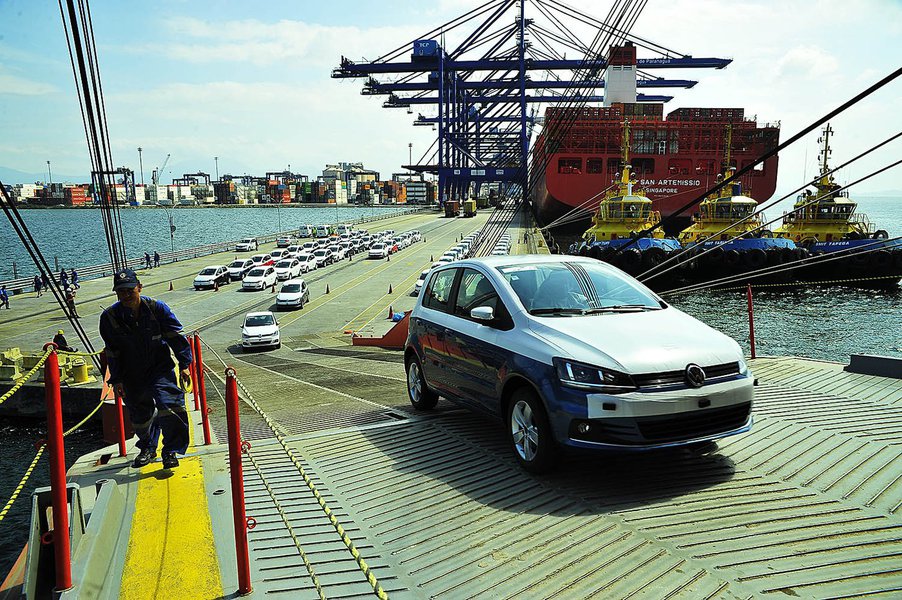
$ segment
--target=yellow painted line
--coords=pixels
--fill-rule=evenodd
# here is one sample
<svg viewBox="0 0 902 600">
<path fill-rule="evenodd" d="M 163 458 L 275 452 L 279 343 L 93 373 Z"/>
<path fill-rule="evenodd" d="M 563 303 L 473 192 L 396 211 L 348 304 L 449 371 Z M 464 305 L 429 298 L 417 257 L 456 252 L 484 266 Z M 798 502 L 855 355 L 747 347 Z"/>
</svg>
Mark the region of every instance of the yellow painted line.
<svg viewBox="0 0 902 600">
<path fill-rule="evenodd" d="M 141 469 L 139 478 L 128 548 L 122 577 L 119 597 L 126 600 L 145 600 L 149 598 L 220 598 L 224 595 L 204 484 L 204 475 L 200 456 L 190 456 L 194 449 L 194 423 L 189 428 L 189 456 L 180 459 L 180 465 L 167 477 L 159 476 L 163 466 L 158 461 Z"/>
</svg>

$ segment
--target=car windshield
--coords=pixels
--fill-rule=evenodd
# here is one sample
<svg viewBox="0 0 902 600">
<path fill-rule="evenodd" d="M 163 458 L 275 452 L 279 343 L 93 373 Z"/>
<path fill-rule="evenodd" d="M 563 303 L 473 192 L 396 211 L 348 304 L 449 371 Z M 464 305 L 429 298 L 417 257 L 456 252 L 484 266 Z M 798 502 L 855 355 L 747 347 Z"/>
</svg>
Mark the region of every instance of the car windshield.
<svg viewBox="0 0 902 600">
<path fill-rule="evenodd" d="M 245 326 L 248 327 L 254 327 L 265 326 L 274 324 L 274 317 L 270 313 L 265 315 L 251 315 L 246 317 Z"/>
<path fill-rule="evenodd" d="M 282 268 L 288 268 L 292 266 L 292 261 L 290 260 L 285 260 L 278 263 L 277 262 L 277 267 Z"/>
<path fill-rule="evenodd" d="M 250 277 L 259 277 L 264 275 L 265 273 L 265 269 L 260 268 L 256 268 L 252 270 L 251 270 L 249 274 L 247 275 Z"/>
<path fill-rule="evenodd" d="M 200 273 L 200 275 L 215 275 L 218 269 L 214 268 L 204 268 Z"/>
<path fill-rule="evenodd" d="M 255 239 L 251 238 L 243 238 L 240 243 L 253 243 Z"/>
<path fill-rule="evenodd" d="M 285 284 L 281 289 L 281 293 L 295 293 L 300 291 L 300 284 Z"/>
<path fill-rule="evenodd" d="M 382 244 L 376 244 L 372 246 L 373 251 L 374 250 L 380 250 L 384 248 L 384 245 Z"/>
<path fill-rule="evenodd" d="M 573 262 L 556 262 L 512 265 L 498 268 L 527 310 L 534 315 L 578 315 L 655 310 L 661 309 L 662 305 L 654 295 L 639 283 L 606 267 L 601 263 Z"/>
<path fill-rule="evenodd" d="M 232 261 L 234 262 L 230 264 L 230 267 L 237 268 L 243 267 L 245 263 L 243 262 L 245 261 Z"/>
</svg>

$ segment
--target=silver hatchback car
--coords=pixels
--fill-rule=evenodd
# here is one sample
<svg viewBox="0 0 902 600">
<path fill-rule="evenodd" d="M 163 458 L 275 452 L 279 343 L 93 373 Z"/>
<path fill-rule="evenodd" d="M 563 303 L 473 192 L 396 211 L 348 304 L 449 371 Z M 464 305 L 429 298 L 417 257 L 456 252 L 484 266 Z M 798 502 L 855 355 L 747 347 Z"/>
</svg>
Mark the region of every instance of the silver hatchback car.
<svg viewBox="0 0 902 600">
<path fill-rule="evenodd" d="M 439 395 L 502 420 L 516 458 L 524 468 L 538 473 L 552 467 L 560 450 L 641 450 L 708 443 L 715 439 L 748 431 L 752 425 L 753 378 L 736 341 L 669 305 L 636 280 L 604 262 L 583 256 L 496 256 L 458 261 L 431 270 L 411 314 L 405 361 L 409 398 L 415 409 L 427 410 L 435 407 Z"/>
</svg>

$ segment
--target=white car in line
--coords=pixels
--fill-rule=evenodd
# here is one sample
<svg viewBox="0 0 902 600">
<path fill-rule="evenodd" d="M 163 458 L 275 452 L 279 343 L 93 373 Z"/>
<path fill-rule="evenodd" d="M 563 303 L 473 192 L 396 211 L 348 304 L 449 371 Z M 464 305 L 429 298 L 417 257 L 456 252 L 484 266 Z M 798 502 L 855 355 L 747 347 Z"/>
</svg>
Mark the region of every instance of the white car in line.
<svg viewBox="0 0 902 600">
<path fill-rule="evenodd" d="M 250 259 L 237 259 L 228 265 L 228 271 L 229 275 L 232 280 L 241 280 L 256 264 Z"/>
<path fill-rule="evenodd" d="M 194 288 L 198 290 L 205 288 L 214 288 L 218 285 L 225 285 L 231 281 L 227 267 L 223 265 L 215 265 L 204 268 L 196 277 L 193 282 Z"/>
<path fill-rule="evenodd" d="M 309 289 L 304 280 L 299 278 L 288 280 L 284 283 L 276 299 L 276 304 L 277 308 L 291 308 L 302 309 L 309 300 Z"/>
<path fill-rule="evenodd" d="M 346 257 L 346 252 L 344 248 L 342 248 L 340 244 L 331 244 L 328 248 L 332 253 L 334 262 L 343 261 Z"/>
<path fill-rule="evenodd" d="M 421 290 L 426 278 L 430 272 L 431 268 L 422 271 L 419 277 L 416 282 L 412 293 L 410 294 L 413 296 L 418 296 Z"/>
<path fill-rule="evenodd" d="M 310 252 L 303 252 L 298 255 L 297 258 L 301 266 L 301 272 L 304 273 L 317 269 L 317 261 L 316 257 L 312 251 Z"/>
<path fill-rule="evenodd" d="M 275 285 L 277 278 L 275 268 L 271 266 L 261 266 L 253 269 L 247 274 L 242 282 L 242 289 L 247 290 L 261 290 Z"/>
<path fill-rule="evenodd" d="M 250 251 L 254 251 L 258 250 L 259 245 L 256 238 L 242 238 L 236 245 L 236 251 L 243 252 Z"/>
<path fill-rule="evenodd" d="M 280 331 L 278 322 L 272 312 L 268 311 L 262 311 L 260 312 L 253 312 L 246 315 L 242 329 L 242 350 L 258 347 L 272 347 L 279 348 L 281 344 Z"/>
<path fill-rule="evenodd" d="M 275 266 L 276 274 L 278 280 L 288 280 L 298 276 L 301 273 L 302 269 L 300 262 L 295 258 L 290 258 L 279 261 Z"/>
<path fill-rule="evenodd" d="M 371 246 L 368 252 L 368 258 L 383 258 L 387 257 L 389 253 L 389 249 L 385 244 L 381 243 L 376 243 Z"/>
</svg>

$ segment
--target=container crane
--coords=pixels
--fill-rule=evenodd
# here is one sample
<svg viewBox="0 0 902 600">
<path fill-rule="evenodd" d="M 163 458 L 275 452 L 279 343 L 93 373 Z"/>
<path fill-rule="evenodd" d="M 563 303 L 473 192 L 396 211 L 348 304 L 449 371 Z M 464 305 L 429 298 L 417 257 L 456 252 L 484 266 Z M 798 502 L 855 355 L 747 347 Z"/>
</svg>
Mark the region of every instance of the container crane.
<svg viewBox="0 0 902 600">
<path fill-rule="evenodd" d="M 152 185 L 158 185 L 159 181 L 162 176 L 164 170 L 170 158 L 171 154 L 167 154 L 167 155 L 161 166 L 156 168 L 152 172 Z"/>
</svg>

